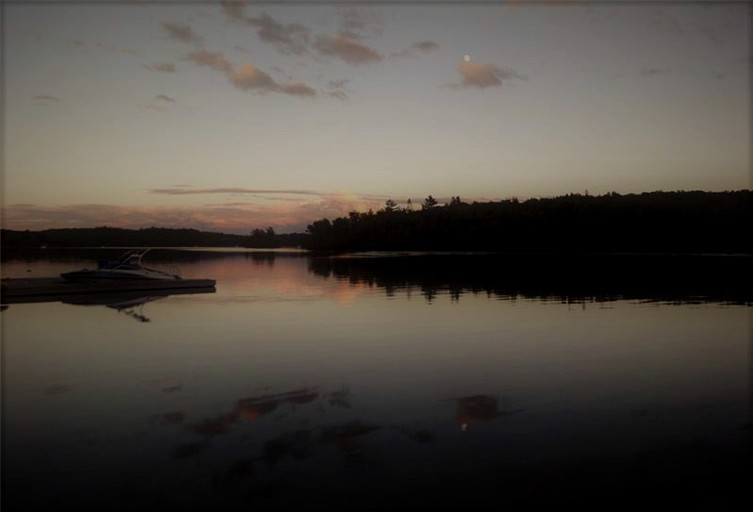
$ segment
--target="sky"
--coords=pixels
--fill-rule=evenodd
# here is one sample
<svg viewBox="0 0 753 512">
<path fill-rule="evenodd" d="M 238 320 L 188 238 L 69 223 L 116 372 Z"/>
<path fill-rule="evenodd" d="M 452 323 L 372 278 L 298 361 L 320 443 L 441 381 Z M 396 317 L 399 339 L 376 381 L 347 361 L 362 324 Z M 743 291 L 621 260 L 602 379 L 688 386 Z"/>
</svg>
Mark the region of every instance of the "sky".
<svg viewBox="0 0 753 512">
<path fill-rule="evenodd" d="M 738 190 L 751 188 L 751 5 L 745 1 L 710 5 L 692 2 L 495 2 L 485 3 L 419 2 L 282 2 L 18 1 L 3 2 L 3 116 L 2 225 L 9 230 L 78 227 L 181 227 L 240 234 L 271 225 L 277 232 L 298 232 L 314 221 L 382 207 L 387 199 L 419 205 L 429 194 L 443 202 L 455 195 L 468 202 L 564 195 L 570 193 L 637 193 L 659 190 Z"/>
</svg>

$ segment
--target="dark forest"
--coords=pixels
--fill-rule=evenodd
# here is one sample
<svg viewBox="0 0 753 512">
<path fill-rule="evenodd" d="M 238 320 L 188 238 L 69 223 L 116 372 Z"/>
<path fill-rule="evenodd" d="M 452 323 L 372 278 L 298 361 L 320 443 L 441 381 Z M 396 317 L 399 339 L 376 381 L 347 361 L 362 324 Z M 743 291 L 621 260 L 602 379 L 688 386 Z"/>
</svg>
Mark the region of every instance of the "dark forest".
<svg viewBox="0 0 753 512">
<path fill-rule="evenodd" d="M 751 191 L 717 192 L 657 192 L 623 195 L 612 193 L 600 196 L 573 194 L 554 198 L 505 201 L 467 204 L 457 197 L 441 207 L 431 195 L 417 210 L 396 208 L 390 200 L 381 211 L 364 213 L 353 212 L 347 217 L 319 220 L 309 225 L 305 247 L 315 250 L 338 251 L 406 250 L 417 251 L 487 251 L 511 253 L 646 253 L 750 253 L 753 248 L 748 230 L 752 224 Z"/>
</svg>

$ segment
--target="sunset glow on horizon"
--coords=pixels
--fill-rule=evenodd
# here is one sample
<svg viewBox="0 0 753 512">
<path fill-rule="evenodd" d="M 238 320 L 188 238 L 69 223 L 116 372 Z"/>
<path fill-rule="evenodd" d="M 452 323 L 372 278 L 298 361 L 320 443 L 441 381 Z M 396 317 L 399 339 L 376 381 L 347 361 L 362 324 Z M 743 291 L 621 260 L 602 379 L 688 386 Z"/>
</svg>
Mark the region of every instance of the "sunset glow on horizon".
<svg viewBox="0 0 753 512">
<path fill-rule="evenodd" d="M 216 2 L 29 2 L 3 3 L 4 111 L 3 228 L 16 230 L 106 226 L 132 228 L 158 226 L 244 234 L 257 227 L 272 226 L 278 232 L 301 232 L 314 220 L 381 208 L 387 199 L 418 205 L 430 194 L 442 203 L 457 195 L 467 202 L 573 194 L 636 193 L 658 190 L 736 190 L 750 188 L 750 4 L 571 3 L 560 5 L 515 2 L 471 5 L 436 3 L 376 4 Z"/>
</svg>

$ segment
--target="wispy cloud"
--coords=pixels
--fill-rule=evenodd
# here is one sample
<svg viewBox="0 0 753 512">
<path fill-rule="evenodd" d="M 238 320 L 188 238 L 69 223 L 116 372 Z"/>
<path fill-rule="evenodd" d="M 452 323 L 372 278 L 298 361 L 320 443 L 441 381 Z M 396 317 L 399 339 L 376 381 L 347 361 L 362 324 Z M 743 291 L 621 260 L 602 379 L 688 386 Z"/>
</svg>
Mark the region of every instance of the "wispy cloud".
<svg viewBox="0 0 753 512">
<path fill-rule="evenodd" d="M 173 228 L 191 228 L 209 231 L 246 234 L 255 226 L 272 226 L 279 232 L 304 231 L 307 225 L 318 219 L 345 216 L 351 211 L 363 211 L 380 208 L 385 199 L 342 192 L 332 193 L 316 193 L 308 191 L 293 191 L 259 190 L 258 193 L 295 194 L 302 192 L 303 201 L 293 201 L 283 198 L 268 198 L 262 204 L 258 202 L 171 206 L 121 206 L 94 204 L 76 204 L 52 206 L 41 206 L 29 204 L 14 204 L 3 208 L 4 227 L 16 230 L 39 230 L 51 228 L 80 228 L 106 226 L 136 229 L 154 226 Z"/>
<path fill-rule="evenodd" d="M 223 54 L 218 52 L 211 52 L 204 50 L 198 50 L 189 54 L 186 58 L 190 61 L 195 63 L 201 66 L 205 66 L 224 73 L 231 74 L 233 73 L 233 67 Z"/>
<path fill-rule="evenodd" d="M 288 203 L 293 202 L 297 203 L 295 213 L 298 217 L 298 222 L 309 222 L 325 217 L 331 218 L 348 214 L 352 211 L 364 211 L 380 208 L 388 198 L 380 195 L 360 194 L 342 191 L 330 192 L 299 189 L 264 189 L 237 187 L 204 188 L 178 187 L 150 189 L 152 194 L 183 195 L 217 195 L 234 196 L 247 195 L 259 199 Z M 241 203 L 234 202 L 226 204 L 237 205 Z"/>
<path fill-rule="evenodd" d="M 338 80 L 332 80 L 328 81 L 328 87 L 335 88 L 343 88 L 349 81 L 350 83 L 350 79 L 340 79 Z"/>
<path fill-rule="evenodd" d="M 76 39 L 69 41 L 75 46 L 79 48 L 90 48 L 98 50 L 103 50 L 115 53 L 130 55 L 137 55 L 141 54 L 141 49 L 130 47 L 122 47 L 100 42 L 89 42 L 82 39 Z"/>
<path fill-rule="evenodd" d="M 306 52 L 309 42 L 310 29 L 298 23 L 286 24 L 280 23 L 265 12 L 257 17 L 250 17 L 244 12 L 248 2 L 242 1 L 228 1 L 221 4 L 223 12 L 229 21 L 255 27 L 257 34 L 262 41 L 273 44 L 278 51 L 287 54 L 302 54 Z"/>
<path fill-rule="evenodd" d="M 326 86 L 327 87 L 326 94 L 331 97 L 339 100 L 344 101 L 348 99 L 349 92 L 345 86 L 351 81 L 348 79 L 339 79 L 337 80 L 329 80 Z"/>
<path fill-rule="evenodd" d="M 383 32 L 383 21 L 372 11 L 365 12 L 352 7 L 347 7 L 340 11 L 340 33 L 353 38 L 358 39 L 379 35 Z"/>
<path fill-rule="evenodd" d="M 176 69 L 175 65 L 171 63 L 157 63 L 150 65 L 144 65 L 148 69 L 165 73 L 175 73 Z"/>
<path fill-rule="evenodd" d="M 113 51 L 116 51 L 122 54 L 128 55 L 137 56 L 141 54 L 141 50 L 137 48 L 130 48 L 126 47 L 124 48 L 113 48 Z"/>
<path fill-rule="evenodd" d="M 175 23 L 162 22 L 162 26 L 165 30 L 170 38 L 182 42 L 194 44 L 200 44 L 203 39 L 193 31 L 192 27 Z"/>
<path fill-rule="evenodd" d="M 461 82 L 449 85 L 453 88 L 465 88 L 474 87 L 483 89 L 489 87 L 498 87 L 502 85 L 503 81 L 518 80 L 525 80 L 528 78 L 509 67 L 498 67 L 489 63 L 483 63 L 467 62 L 463 61 L 456 67 L 461 77 Z"/>
<path fill-rule="evenodd" d="M 646 76 L 655 76 L 670 73 L 670 69 L 666 67 L 660 68 L 653 67 L 649 68 L 641 70 L 641 75 Z"/>
<path fill-rule="evenodd" d="M 152 103 L 148 103 L 146 104 L 139 104 L 136 108 L 143 111 L 151 111 L 163 113 L 169 110 L 163 105 Z"/>
<path fill-rule="evenodd" d="M 273 225 L 279 228 L 279 224 L 271 222 L 274 218 L 275 209 L 228 207 L 219 205 L 195 206 L 141 206 L 135 207 L 92 204 L 75 204 L 47 207 L 32 205 L 12 205 L 4 209 L 5 225 L 8 229 L 22 229 L 37 230 L 53 228 L 86 228 L 105 226 L 135 229 L 155 226 L 173 228 L 192 228 L 201 230 L 234 233 L 249 233 L 251 222 L 259 223 L 263 219 L 264 223 L 259 225 Z"/>
<path fill-rule="evenodd" d="M 425 53 L 428 52 L 433 51 L 438 49 L 438 43 L 431 41 L 423 41 L 412 44 L 411 48 Z"/>
<path fill-rule="evenodd" d="M 317 37 L 313 47 L 322 54 L 338 58 L 348 63 L 356 65 L 374 63 L 382 61 L 383 57 L 380 53 L 357 40 L 344 34 L 340 34 L 335 36 L 326 35 Z"/>
<path fill-rule="evenodd" d="M 316 96 L 316 91 L 312 88 L 302 83 L 295 83 L 293 84 L 281 84 L 277 86 L 276 91 L 285 94 L 302 97 L 312 97 Z"/>
<path fill-rule="evenodd" d="M 257 189 L 238 187 L 212 188 L 202 188 L 198 189 L 187 187 L 173 187 L 169 188 L 159 188 L 151 189 L 150 192 L 154 194 L 181 195 L 214 194 L 282 194 L 297 195 L 320 196 L 326 195 L 326 193 L 308 190 L 294 189 Z"/>
<path fill-rule="evenodd" d="M 372 19 L 368 19 L 355 9 L 351 8 L 340 11 L 340 31 L 335 35 L 320 35 L 314 38 L 309 27 L 299 23 L 284 23 L 265 13 L 251 17 L 246 10 L 248 2 L 244 0 L 231 0 L 221 3 L 222 10 L 228 21 L 254 27 L 260 40 L 273 46 L 282 54 L 311 55 L 318 54 L 324 56 L 333 57 L 354 65 L 374 63 L 382 61 L 384 56 L 360 40 L 368 33 L 376 34 L 382 32 L 379 23 Z M 317 92 L 307 84 L 299 83 L 279 84 L 266 73 L 250 64 L 230 71 L 231 67 L 227 61 L 210 61 L 207 55 L 195 55 L 191 58 L 198 63 L 226 73 L 231 82 L 239 89 L 261 92 L 274 92 L 301 97 L 317 97 Z M 320 94 L 345 101 L 349 93 L 341 86 L 330 85 Z M 425 41 L 416 44 L 406 51 L 418 54 L 427 52 L 436 48 L 436 43 Z M 284 76 L 289 80 L 293 78 L 278 68 L 271 68 Z"/>
<path fill-rule="evenodd" d="M 403 50 L 391 54 L 390 57 L 394 58 L 409 57 L 414 57 L 429 53 L 437 50 L 439 46 L 436 42 L 426 40 L 414 43 L 409 47 Z"/>
<path fill-rule="evenodd" d="M 309 38 L 309 29 L 302 25 L 296 23 L 284 25 L 278 22 L 265 13 L 260 16 L 255 18 L 247 18 L 247 22 L 257 28 L 257 35 L 264 41 L 273 44 L 277 49 L 283 53 L 291 53 L 299 55 L 306 52 Z"/>
<path fill-rule="evenodd" d="M 232 21 L 241 22 L 246 22 L 247 18 L 245 14 L 245 9 L 247 5 L 247 0 L 228 0 L 220 2 L 223 13 Z"/>
<path fill-rule="evenodd" d="M 302 225 L 306 225 L 314 221 L 324 218 L 330 219 L 345 216 L 354 211 L 363 212 L 370 210 L 376 211 L 383 206 L 387 198 L 386 197 L 363 194 L 358 194 L 346 192 L 338 192 L 323 195 L 316 200 L 302 203 L 297 206 L 294 211 L 295 215 L 299 218 Z"/>
<path fill-rule="evenodd" d="M 348 99 L 348 95 L 345 91 L 341 90 L 332 90 L 334 91 L 329 91 L 328 90 L 327 95 L 333 98 L 337 99 L 341 101 L 345 101 Z"/>
<path fill-rule="evenodd" d="M 225 74 L 233 85 L 237 88 L 244 91 L 253 90 L 260 93 L 272 92 L 301 97 L 316 97 L 316 91 L 308 85 L 301 83 L 279 84 L 268 74 L 251 64 L 246 64 L 236 69 L 232 65 L 222 53 L 203 50 L 197 50 L 187 56 L 188 60 L 201 66 L 205 66 Z"/>
<path fill-rule="evenodd" d="M 62 101 L 62 99 L 56 96 L 50 95 L 35 95 L 31 97 L 35 102 L 36 105 L 48 105 L 58 103 Z"/>
</svg>

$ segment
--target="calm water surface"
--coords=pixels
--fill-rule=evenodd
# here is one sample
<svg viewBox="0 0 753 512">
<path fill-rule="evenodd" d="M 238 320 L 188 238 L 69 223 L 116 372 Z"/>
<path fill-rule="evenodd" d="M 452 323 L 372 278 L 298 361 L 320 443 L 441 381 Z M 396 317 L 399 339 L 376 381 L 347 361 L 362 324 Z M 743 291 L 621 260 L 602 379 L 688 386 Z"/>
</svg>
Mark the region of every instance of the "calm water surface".
<svg viewBox="0 0 753 512">
<path fill-rule="evenodd" d="M 602 295 L 572 294 L 568 285 L 505 287 L 520 271 L 470 257 L 316 258 L 299 254 L 228 253 L 153 251 L 146 259 L 149 266 L 180 272 L 186 278 L 216 278 L 217 292 L 150 297 L 79 298 L 74 302 L 11 303 L 2 312 L 3 372 L 3 506 L 10 511 L 66 506 L 81 510 L 141 510 L 159 507 L 194 510 L 245 507 L 281 508 L 317 504 L 340 509 L 397 509 L 410 506 L 503 504 L 637 505 L 650 496 L 665 503 L 724 507 L 747 495 L 751 474 L 751 303 L 680 295 L 620 294 L 619 286 Z M 93 264 L 72 252 L 3 262 L 3 277 L 47 276 Z"/>
</svg>

